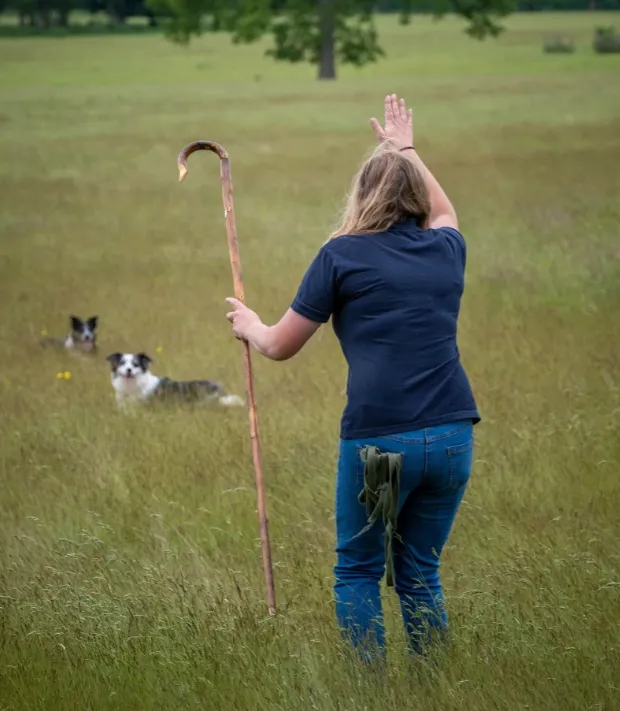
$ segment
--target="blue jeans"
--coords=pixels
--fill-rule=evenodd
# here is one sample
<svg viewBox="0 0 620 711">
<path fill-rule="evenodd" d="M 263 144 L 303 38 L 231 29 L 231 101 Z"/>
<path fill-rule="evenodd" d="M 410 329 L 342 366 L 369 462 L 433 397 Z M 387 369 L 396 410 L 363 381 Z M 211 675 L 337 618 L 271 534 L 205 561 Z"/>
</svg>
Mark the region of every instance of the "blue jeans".
<svg viewBox="0 0 620 711">
<path fill-rule="evenodd" d="M 434 629 L 445 630 L 447 623 L 439 574 L 440 555 L 447 539 L 470 477 L 473 459 L 473 423 L 467 420 L 399 434 L 359 440 L 341 440 L 336 491 L 337 562 L 335 568 L 335 593 L 338 622 L 345 635 L 359 648 L 364 641 L 384 649 L 385 641 L 379 586 L 385 571 L 385 529 L 381 519 L 365 534 L 357 536 L 367 523 L 365 507 L 357 501 L 363 486 L 364 465 L 359 453 L 365 445 L 375 445 L 381 452 L 403 453 L 397 526 L 394 541 L 394 588 L 400 599 L 403 620 L 414 650 L 422 652 Z"/>
</svg>

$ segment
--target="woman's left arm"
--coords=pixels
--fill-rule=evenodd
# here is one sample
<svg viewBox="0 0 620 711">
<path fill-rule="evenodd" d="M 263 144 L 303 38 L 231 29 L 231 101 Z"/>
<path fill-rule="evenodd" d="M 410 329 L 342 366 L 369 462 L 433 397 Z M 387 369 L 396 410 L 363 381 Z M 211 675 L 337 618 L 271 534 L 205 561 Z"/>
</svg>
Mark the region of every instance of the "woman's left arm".
<svg viewBox="0 0 620 711">
<path fill-rule="evenodd" d="M 286 360 L 298 353 L 305 344 L 320 327 L 321 323 L 313 321 L 301 315 L 289 308 L 279 322 L 272 326 L 265 326 L 257 314 L 235 298 L 226 298 L 233 308 L 226 316 L 232 324 L 234 335 L 238 338 L 247 341 L 253 348 L 266 357 L 276 361 Z"/>
</svg>

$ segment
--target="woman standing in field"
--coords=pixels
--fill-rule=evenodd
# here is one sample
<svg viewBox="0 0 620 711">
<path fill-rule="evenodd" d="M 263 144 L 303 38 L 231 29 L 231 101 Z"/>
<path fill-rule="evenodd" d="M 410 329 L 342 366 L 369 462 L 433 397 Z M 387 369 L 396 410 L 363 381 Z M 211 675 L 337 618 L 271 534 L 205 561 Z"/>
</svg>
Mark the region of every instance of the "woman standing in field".
<svg viewBox="0 0 620 711">
<path fill-rule="evenodd" d="M 227 314 L 236 337 L 248 341 L 259 353 L 273 360 L 291 359 L 330 316 L 349 368 L 347 404 L 342 417 L 336 493 L 337 561 L 335 568 L 336 611 L 340 625 L 356 645 L 367 639 L 385 647 L 379 586 L 386 567 L 385 524 L 380 519 L 366 530 L 366 511 L 359 498 L 364 487 L 368 452 L 401 455 L 398 474 L 396 536 L 393 541 L 394 587 L 400 599 L 404 622 L 414 649 L 421 649 L 432 628 L 445 629 L 447 622 L 439 573 L 439 560 L 470 477 L 473 458 L 473 427 L 480 419 L 466 373 L 461 365 L 457 341 L 457 322 L 464 285 L 466 249 L 454 209 L 444 191 L 414 150 L 412 112 L 393 94 L 385 99 L 385 126 L 371 118 L 370 122 L 381 144 L 356 175 L 340 227 L 323 246 L 305 274 L 293 303 L 278 323 L 268 328 L 255 313 L 231 297 L 232 311 Z"/>
</svg>

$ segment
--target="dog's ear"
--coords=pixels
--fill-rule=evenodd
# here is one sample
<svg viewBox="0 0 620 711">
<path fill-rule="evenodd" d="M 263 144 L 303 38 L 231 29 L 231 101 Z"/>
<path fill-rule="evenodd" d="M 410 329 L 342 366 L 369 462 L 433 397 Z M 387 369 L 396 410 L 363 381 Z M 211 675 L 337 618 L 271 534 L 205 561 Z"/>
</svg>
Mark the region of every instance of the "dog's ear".
<svg viewBox="0 0 620 711">
<path fill-rule="evenodd" d="M 86 322 L 91 331 L 93 331 L 97 328 L 98 320 L 98 316 L 92 316 Z"/>
<path fill-rule="evenodd" d="M 82 330 L 84 325 L 81 319 L 76 316 L 72 315 L 70 317 L 70 323 L 73 330 L 79 332 Z"/>
<path fill-rule="evenodd" d="M 111 363 L 113 369 L 116 369 L 120 363 L 122 359 L 122 353 L 117 352 L 107 356 L 106 360 Z"/>
<path fill-rule="evenodd" d="M 151 362 L 153 362 L 151 358 L 144 352 L 139 352 L 141 353 L 136 354 L 136 358 L 137 358 L 141 368 L 145 371 L 147 371 Z"/>
</svg>

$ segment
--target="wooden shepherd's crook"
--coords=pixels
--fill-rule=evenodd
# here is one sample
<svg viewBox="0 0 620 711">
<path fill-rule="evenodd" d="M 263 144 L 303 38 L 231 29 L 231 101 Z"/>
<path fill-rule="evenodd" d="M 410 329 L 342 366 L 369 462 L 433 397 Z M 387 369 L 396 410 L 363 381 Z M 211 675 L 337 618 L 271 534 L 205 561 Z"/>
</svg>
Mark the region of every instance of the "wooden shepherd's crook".
<svg viewBox="0 0 620 711">
<path fill-rule="evenodd" d="M 246 393 L 248 401 L 250 432 L 257 493 L 257 500 L 263 564 L 267 594 L 267 602 L 270 615 L 275 615 L 276 611 L 273 575 L 265 502 L 264 485 L 257 415 L 254 393 L 252 368 L 249 345 L 246 341 L 242 341 L 243 349 Z M 219 156 L 225 219 L 235 298 L 244 303 L 244 295 L 233 202 L 233 192 L 228 154 L 223 147 L 214 142 L 202 140 L 191 143 L 181 150 L 178 156 L 179 182 L 183 181 L 188 172 L 187 159 L 194 152 L 200 150 L 211 150 Z"/>
</svg>

